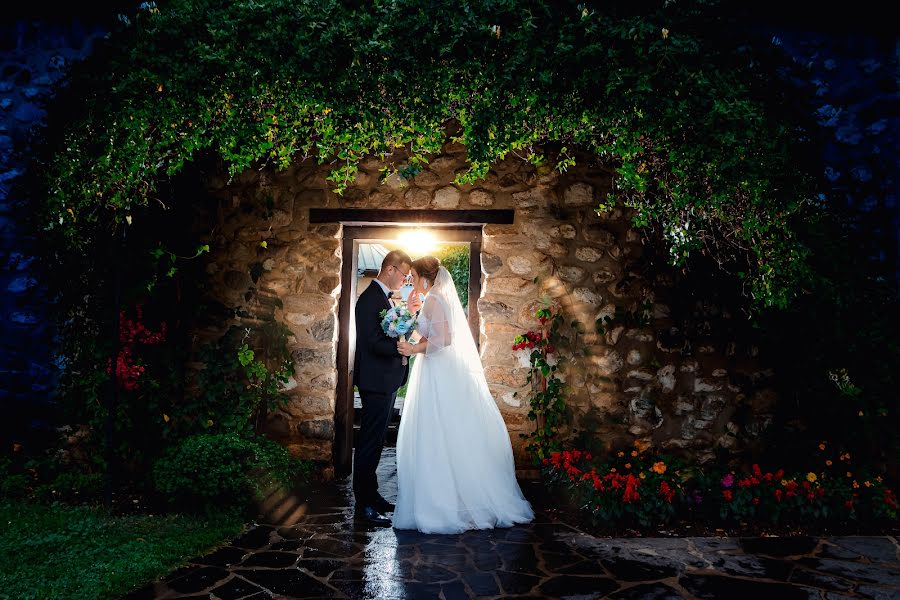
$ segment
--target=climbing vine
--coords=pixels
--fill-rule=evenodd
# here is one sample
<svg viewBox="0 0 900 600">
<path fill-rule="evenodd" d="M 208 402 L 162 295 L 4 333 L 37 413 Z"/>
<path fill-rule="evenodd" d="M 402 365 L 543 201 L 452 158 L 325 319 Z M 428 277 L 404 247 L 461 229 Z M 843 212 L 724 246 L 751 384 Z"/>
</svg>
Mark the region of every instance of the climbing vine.
<svg viewBox="0 0 900 600">
<path fill-rule="evenodd" d="M 63 252 L 89 252 L 96 237 L 144 219 L 148 210 L 169 208 L 163 184 L 204 155 L 222 158 L 231 177 L 248 168 L 283 168 L 304 157 L 332 165 L 328 178 L 338 194 L 353 182 L 361 158 L 375 154 L 389 163 L 385 174 L 418 170 L 441 149 L 448 134 L 468 150 L 469 169 L 457 175 L 458 185 L 488 178 L 492 162 L 516 156 L 546 170 L 570 168 L 578 151 L 615 169 L 615 192 L 597 203 L 600 211 L 623 205 L 633 212 L 636 226 L 654 229 L 666 239 L 673 264 L 685 264 L 692 253 L 705 252 L 744 280 L 756 307 L 788 305 L 809 275 L 807 250 L 795 233 L 796 222 L 813 212 L 809 180 L 797 172 L 792 161 L 803 135 L 769 108 L 777 101 L 759 48 L 738 43 L 740 30 L 716 1 L 614 3 L 481 0 L 466 3 L 399 0 L 370 2 L 267 0 L 222 3 L 209 0 L 174 0 L 163 4 L 145 3 L 134 14 L 122 15 L 117 27 L 88 60 L 74 66 L 50 113 L 35 166 L 46 192 L 36 212 L 38 224 Z"/>
<path fill-rule="evenodd" d="M 528 418 L 535 422 L 535 432 L 520 435 L 527 440 L 525 448 L 538 463 L 549 457 L 551 452 L 561 450 L 561 441 L 558 436 L 559 427 L 564 424 L 566 419 L 566 390 L 560 372 L 566 360 L 557 351 L 557 347 L 570 347 L 570 339 L 563 334 L 564 320 L 557 308 L 547 306 L 539 309 L 534 313 L 540 325 L 537 331 L 530 331 L 515 337 L 512 350 L 526 353 L 529 369 L 527 380 L 531 387 L 528 399 L 529 407 Z M 577 323 L 573 323 L 572 327 L 577 327 Z"/>
</svg>

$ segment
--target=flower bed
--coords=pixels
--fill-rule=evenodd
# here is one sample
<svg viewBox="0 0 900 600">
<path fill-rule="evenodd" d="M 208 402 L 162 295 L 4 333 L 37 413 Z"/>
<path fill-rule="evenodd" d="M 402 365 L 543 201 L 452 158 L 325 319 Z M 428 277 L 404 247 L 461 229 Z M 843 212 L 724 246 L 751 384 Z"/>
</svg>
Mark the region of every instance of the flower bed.
<svg viewBox="0 0 900 600">
<path fill-rule="evenodd" d="M 700 523 L 707 527 L 741 531 L 758 527 L 856 530 L 865 528 L 896 529 L 898 512 L 897 495 L 880 474 L 855 473 L 847 468 L 850 454 L 842 453 L 838 462 L 825 458 L 823 467 L 803 472 L 787 472 L 783 469 L 764 469 L 758 464 L 735 468 L 701 468 L 671 456 L 636 449 L 619 451 L 602 460 L 587 452 L 576 449 L 552 453 L 542 461 L 545 478 L 556 488 L 564 491 L 577 509 L 579 518 L 587 517 L 591 524 L 602 529 L 619 530 L 623 528 L 658 528 L 677 521 Z"/>
</svg>

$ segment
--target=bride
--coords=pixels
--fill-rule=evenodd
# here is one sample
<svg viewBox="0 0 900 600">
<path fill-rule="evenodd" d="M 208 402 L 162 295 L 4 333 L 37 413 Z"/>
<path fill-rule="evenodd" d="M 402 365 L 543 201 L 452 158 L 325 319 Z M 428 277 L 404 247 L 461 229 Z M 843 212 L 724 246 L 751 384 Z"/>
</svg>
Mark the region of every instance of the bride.
<svg viewBox="0 0 900 600">
<path fill-rule="evenodd" d="M 510 526 L 531 521 L 534 515 L 516 480 L 511 446 L 508 431 L 488 388 L 481 362 L 451 276 L 435 257 L 423 257 L 412 264 L 413 292 L 426 295 L 418 319 L 417 330 L 422 337 L 416 344 L 398 342 L 398 350 L 402 355 L 420 354 L 413 366 L 398 433 L 397 445 L 398 493 L 393 523 L 397 529 L 416 529 L 425 533 L 458 533 L 468 530 Z"/>
</svg>

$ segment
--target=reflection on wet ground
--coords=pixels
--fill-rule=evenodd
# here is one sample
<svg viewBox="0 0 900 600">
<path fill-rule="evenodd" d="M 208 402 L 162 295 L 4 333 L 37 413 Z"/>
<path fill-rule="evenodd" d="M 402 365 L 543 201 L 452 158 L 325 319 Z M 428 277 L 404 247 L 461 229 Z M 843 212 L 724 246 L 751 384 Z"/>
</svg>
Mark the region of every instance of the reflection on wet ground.
<svg viewBox="0 0 900 600">
<path fill-rule="evenodd" d="M 426 599 L 485 598 L 603 598 L 653 600 L 682 598 L 799 599 L 900 598 L 900 563 L 897 540 L 891 537 L 791 538 L 596 538 L 540 512 L 532 525 L 443 536 L 368 526 L 353 520 L 353 502 L 347 481 L 319 487 L 303 496 L 273 495 L 266 514 L 230 544 L 127 596 L 131 600 L 158 598 L 218 598 L 223 600 L 278 598 Z M 382 494 L 391 501 L 396 497 L 395 458 L 393 448 L 386 448 L 379 471 Z M 522 484 L 529 498 L 539 495 L 538 484 Z"/>
</svg>

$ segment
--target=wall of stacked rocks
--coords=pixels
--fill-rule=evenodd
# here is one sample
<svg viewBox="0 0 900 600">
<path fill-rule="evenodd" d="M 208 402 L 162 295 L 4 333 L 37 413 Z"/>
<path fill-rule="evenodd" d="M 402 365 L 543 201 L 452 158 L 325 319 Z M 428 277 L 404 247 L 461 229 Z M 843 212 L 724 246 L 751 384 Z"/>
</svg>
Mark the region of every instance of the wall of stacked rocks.
<svg viewBox="0 0 900 600">
<path fill-rule="evenodd" d="M 565 435 L 588 434 L 609 448 L 631 446 L 638 440 L 709 460 L 717 450 L 738 451 L 754 443 L 770 420 L 775 396 L 769 385 L 771 372 L 760 365 L 755 348 L 735 340 L 734 310 L 703 298 L 679 297 L 680 274 L 666 267 L 647 268 L 645 241 L 620 209 L 599 216 L 593 208 L 612 190 L 612 174 L 598 165 L 583 164 L 564 174 L 541 170 L 519 159 L 498 162 L 485 180 L 472 185 L 453 185 L 454 174 L 465 168 L 465 148 L 449 141 L 423 172 L 408 180 L 396 175 L 380 182 L 381 160 L 366 159 L 353 185 L 341 197 L 332 192 L 326 167 L 308 159 L 283 172 L 248 171 L 227 182 L 223 176 L 211 179 L 210 202 L 198 221 L 198 235 L 212 244 L 207 266 L 210 298 L 230 316 L 215 322 L 198 336 L 199 341 L 214 339 L 230 327 L 256 328 L 273 319 L 289 328 L 288 345 L 294 360 L 295 374 L 288 386 L 289 406 L 269 415 L 268 431 L 300 457 L 331 460 L 338 371 L 347 367 L 336 364 L 340 276 L 342 225 L 309 223 L 309 208 L 372 208 L 397 210 L 400 221 L 405 209 L 515 209 L 514 224 L 483 226 L 480 348 L 490 389 L 507 424 L 519 467 L 529 463 L 520 434 L 534 430 L 527 416 L 527 367 L 511 348 L 514 336 L 537 326 L 533 313 L 546 299 L 559 305 L 568 323 L 575 319 L 585 324 L 565 373 L 572 419 Z M 596 319 L 616 315 L 620 316 L 601 333 L 594 329 Z M 645 318 L 621 319 L 623 312 Z"/>
<path fill-rule="evenodd" d="M 36 436 L 55 438 L 55 414 L 58 408 L 55 402 L 58 368 L 53 327 L 47 317 L 49 301 L 44 284 L 38 280 L 32 266 L 41 240 L 21 226 L 22 214 L 30 210 L 22 193 L 20 178 L 26 167 L 25 158 L 29 156 L 28 143 L 32 128 L 44 120 L 43 98 L 51 96 L 69 64 L 89 55 L 95 42 L 107 31 L 91 19 L 74 19 L 61 23 L 22 19 L 0 23 L 0 267 L 0 354 L 0 403 L 4 408 L 4 418 L 0 428 L 0 439 L 21 441 Z"/>
</svg>

